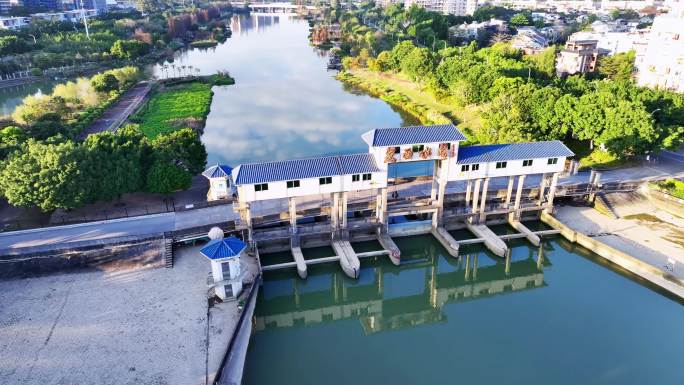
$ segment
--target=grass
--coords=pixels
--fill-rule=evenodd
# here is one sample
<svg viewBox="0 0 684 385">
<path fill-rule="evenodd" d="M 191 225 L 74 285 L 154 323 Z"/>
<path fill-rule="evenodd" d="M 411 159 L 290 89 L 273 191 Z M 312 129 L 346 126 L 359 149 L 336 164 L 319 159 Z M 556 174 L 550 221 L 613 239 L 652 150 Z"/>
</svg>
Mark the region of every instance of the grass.
<svg viewBox="0 0 684 385">
<path fill-rule="evenodd" d="M 354 85 L 387 102 L 406 111 L 415 116 L 424 124 L 428 124 L 452 122 L 458 123 L 460 128 L 468 132 L 474 132 L 482 127 L 480 112 L 483 107 L 474 105 L 462 107 L 447 99 L 439 100 L 431 93 L 413 82 L 396 74 L 381 73 L 358 69 L 350 73 L 342 73 L 339 77 L 343 82 Z"/>
<path fill-rule="evenodd" d="M 151 138 L 174 131 L 179 128 L 197 125 L 202 126 L 192 128 L 202 128 L 209 112 L 213 94 L 210 84 L 194 82 L 163 89 L 154 93 L 147 104 L 136 116 L 133 121 L 140 122 L 140 127 L 144 134 Z"/>
<path fill-rule="evenodd" d="M 667 180 L 655 182 L 650 184 L 649 187 L 655 189 L 673 196 L 680 199 L 684 199 L 684 182 L 676 179 L 667 179 Z"/>
<path fill-rule="evenodd" d="M 589 145 L 589 141 L 573 140 L 568 140 L 564 142 L 575 154 L 575 158 L 580 160 L 580 169 L 608 169 L 629 166 L 637 163 L 636 161 L 627 159 L 618 158 L 611 154 L 596 147 L 592 150 Z"/>
</svg>

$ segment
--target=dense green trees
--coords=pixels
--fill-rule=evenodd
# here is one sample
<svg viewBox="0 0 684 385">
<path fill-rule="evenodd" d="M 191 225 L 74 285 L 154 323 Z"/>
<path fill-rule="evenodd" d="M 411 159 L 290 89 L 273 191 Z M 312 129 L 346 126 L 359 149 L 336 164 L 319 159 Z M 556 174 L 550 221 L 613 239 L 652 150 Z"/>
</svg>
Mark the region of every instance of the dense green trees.
<svg viewBox="0 0 684 385">
<path fill-rule="evenodd" d="M 634 57 L 633 52 L 603 58 L 599 63 L 599 75 L 608 80 L 599 80 L 578 76 L 560 79 L 555 76 L 556 47 L 550 47 L 535 55 L 524 55 L 503 42 L 479 50 L 474 42 L 465 47 L 438 49 L 424 36 L 437 36 L 442 34 L 443 17 L 430 12 L 395 5 L 385 8 L 381 16 L 384 30 L 398 37 L 392 47 L 379 52 L 374 59 L 371 50 L 361 50 L 356 57 L 346 58 L 343 63 L 352 69 L 365 67 L 373 71 L 394 72 L 414 81 L 444 102 L 464 106 L 475 104 L 479 106 L 481 122 L 468 134 L 477 142 L 488 143 L 558 139 L 586 141 L 588 147 L 598 146 L 619 159 L 660 149 L 676 147 L 684 141 L 684 96 L 668 92 L 637 87 L 631 80 Z M 494 7 L 481 7 L 475 16 L 483 19 L 494 16 L 509 18 L 513 24 L 527 25 L 532 21 L 528 13 L 520 13 L 512 16 Z M 359 19 L 364 14 L 356 13 L 352 19 Z M 423 29 L 433 31 L 423 35 Z M 349 15 L 343 14 L 340 18 L 344 20 Z"/>
<path fill-rule="evenodd" d="M 598 73 L 601 75 L 610 79 L 619 80 L 630 80 L 634 71 L 635 51 L 632 50 L 624 53 L 619 53 L 612 56 L 604 56 L 599 58 L 598 67 Z"/>
<path fill-rule="evenodd" d="M 16 54 L 22 53 L 30 50 L 26 41 L 16 36 L 6 36 L 4 37 L 0 37 L 0 56 Z"/>
<path fill-rule="evenodd" d="M 111 54 L 115 57 L 122 59 L 130 60 L 148 53 L 150 48 L 149 44 L 136 40 L 131 39 L 129 40 L 119 40 L 115 41 L 110 50 Z"/>
<path fill-rule="evenodd" d="M 104 73 L 102 74 L 97 74 L 91 78 L 91 84 L 95 91 L 100 92 L 110 92 L 119 89 L 119 82 L 117 78 L 113 74 L 109 73 Z"/>
<path fill-rule="evenodd" d="M 17 206 L 38 207 L 45 211 L 61 208 L 66 209 L 75 208 L 91 202 L 114 199 L 125 193 L 144 190 L 159 193 L 167 193 L 189 187 L 192 175 L 203 171 L 206 161 L 206 152 L 196 131 L 189 129 L 182 129 L 170 135 L 161 135 L 151 141 L 144 136 L 137 126 L 127 126 L 114 133 L 104 132 L 88 136 L 84 142 L 78 143 L 55 136 L 43 142 L 30 139 L 23 143 L 25 137 L 17 127 L 7 127 L 0 131 L 0 151 L 10 154 L 0 165 L 0 193 L 12 204 Z"/>
</svg>

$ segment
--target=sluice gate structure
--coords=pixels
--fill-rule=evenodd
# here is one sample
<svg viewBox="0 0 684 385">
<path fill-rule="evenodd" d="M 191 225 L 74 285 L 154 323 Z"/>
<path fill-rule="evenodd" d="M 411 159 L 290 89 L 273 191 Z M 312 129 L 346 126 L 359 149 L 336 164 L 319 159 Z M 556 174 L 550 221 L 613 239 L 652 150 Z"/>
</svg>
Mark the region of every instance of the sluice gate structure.
<svg viewBox="0 0 684 385">
<path fill-rule="evenodd" d="M 531 231 L 520 221 L 525 218 L 537 218 L 542 211 L 552 212 L 559 176 L 566 168 L 566 160 L 574 154 L 560 141 L 461 146 L 467 138 L 456 126 L 442 125 L 375 129 L 361 135 L 368 147 L 367 153 L 245 164 L 235 167 L 219 181 L 212 181 L 212 187 L 225 188 L 226 192 L 214 192 L 215 196 L 230 194 L 238 197 L 233 207 L 240 217 L 235 226 L 244 231 L 247 243 L 263 252 L 290 250 L 292 261 L 262 267 L 265 271 L 296 267 L 299 277 L 306 278 L 308 265 L 337 261 L 346 275 L 358 279 L 361 268 L 361 259 L 371 256 L 386 255 L 396 265 L 401 264 L 401 252 L 391 238 L 420 234 L 432 234 L 452 257 L 458 258 L 461 244 L 482 243 L 497 256 L 505 257 L 508 249 L 504 239 L 525 238 L 535 245 L 539 245 L 540 237 L 556 231 Z M 424 185 L 409 186 L 399 192 L 390 171 L 400 163 L 428 162 L 433 170 L 429 192 L 422 190 Z M 329 245 L 335 254 L 325 258 L 307 259 L 301 248 Z M 350 242 L 376 240 L 383 248 L 378 251 L 357 253 Z M 514 237 L 497 235 L 487 226 L 494 223 L 507 223 L 518 232 Z M 449 231 L 464 227 L 474 234 L 475 239 L 457 240 Z M 525 188 L 525 179 L 535 177 L 541 182 L 533 191 Z M 449 183 L 464 185 L 465 193 L 447 192 Z M 503 179 L 505 187 L 492 196 L 492 184 Z"/>
</svg>

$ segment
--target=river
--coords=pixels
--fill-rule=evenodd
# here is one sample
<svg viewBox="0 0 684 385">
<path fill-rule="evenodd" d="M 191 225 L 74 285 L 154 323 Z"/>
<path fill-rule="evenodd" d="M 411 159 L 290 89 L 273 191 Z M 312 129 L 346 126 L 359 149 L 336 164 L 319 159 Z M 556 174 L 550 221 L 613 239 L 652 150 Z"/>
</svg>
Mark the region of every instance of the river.
<svg viewBox="0 0 684 385">
<path fill-rule="evenodd" d="M 399 268 L 382 258 L 363 261 L 360 280 L 347 279 L 336 264 L 312 266 L 307 280 L 300 280 L 292 270 L 267 274 L 256 310 L 256 328 L 248 353 L 244 383 L 249 385 L 426 384 L 464 383 L 469 384 L 683 384 L 684 374 L 678 364 L 684 356 L 684 312 L 681 304 L 611 268 L 601 265 L 590 252 L 573 246 L 560 238 L 550 238 L 539 250 L 522 241 L 513 242 L 510 264 L 478 247 L 466 248 L 459 260 L 453 258 L 430 235 L 397 239 L 404 260 Z M 308 23 L 281 16 L 234 17 L 232 38 L 215 48 L 187 50 L 176 57 L 176 65 L 191 65 L 205 74 L 227 69 L 237 79 L 235 86 L 217 87 L 203 137 L 211 163 L 236 163 L 333 154 L 367 150 L 359 135 L 369 129 L 416 123 L 381 101 L 345 87 L 325 67 L 328 57 L 307 44 Z M 307 257 L 333 255 L 330 248 L 304 250 Z M 286 254 L 262 256 L 267 263 L 290 258 Z M 359 252 L 380 247 L 373 243 L 354 244 Z M 457 239 L 469 235 L 455 232 Z M 541 249 L 544 259 L 537 265 Z M 504 226 L 496 231 L 512 231 Z"/>
<path fill-rule="evenodd" d="M 234 16 L 231 23 L 232 37 L 215 48 L 186 50 L 180 53 L 174 59 L 176 65 L 191 65 L 204 75 L 227 69 L 236 80 L 235 86 L 214 87 L 215 94 L 202 139 L 208 152 L 208 164 L 223 163 L 231 165 L 247 162 L 305 157 L 368 150 L 359 135 L 373 128 L 398 126 L 416 123 L 413 119 L 394 110 L 383 101 L 346 88 L 334 78 L 336 72 L 326 71 L 327 53 L 318 50 L 308 44 L 308 23 L 303 20 L 295 20 L 285 15 L 263 16 Z M 158 76 L 163 76 L 158 67 L 154 70 Z"/>
</svg>

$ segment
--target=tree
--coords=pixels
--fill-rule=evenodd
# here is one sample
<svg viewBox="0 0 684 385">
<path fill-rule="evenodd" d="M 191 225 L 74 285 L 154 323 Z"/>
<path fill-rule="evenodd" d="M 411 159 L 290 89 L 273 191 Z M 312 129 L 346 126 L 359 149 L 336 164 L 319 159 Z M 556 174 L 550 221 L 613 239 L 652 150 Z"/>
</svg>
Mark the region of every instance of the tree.
<svg viewBox="0 0 684 385">
<path fill-rule="evenodd" d="M 401 60 L 401 70 L 414 80 L 423 79 L 433 72 L 435 65 L 434 59 L 430 51 L 426 48 L 415 48 Z"/>
<path fill-rule="evenodd" d="M 511 25 L 518 26 L 528 26 L 532 24 L 531 18 L 528 16 L 530 15 L 524 12 L 521 12 L 516 14 L 511 17 L 510 21 L 509 21 Z"/>
<path fill-rule="evenodd" d="M 110 53 L 114 56 L 121 59 L 126 59 L 130 60 L 144 55 L 149 52 L 150 46 L 143 42 L 136 40 L 133 39 L 129 40 L 118 40 L 111 46 Z"/>
<path fill-rule="evenodd" d="M 14 152 L 8 159 L 0 174 L 0 190 L 11 205 L 29 207 L 36 206 L 45 212 L 58 208 L 69 209 L 77 207 L 84 203 L 88 184 L 83 178 L 80 167 L 83 157 L 83 152 L 81 148 L 72 142 L 67 142 L 55 144 L 44 144 L 30 139 L 26 145 L 25 151 Z"/>
<path fill-rule="evenodd" d="M 96 75 L 91 78 L 91 84 L 96 91 L 104 93 L 114 91 L 119 89 L 119 82 L 117 78 L 113 74 L 109 73 L 102 73 Z"/>
<path fill-rule="evenodd" d="M 60 97 L 52 97 L 45 95 L 40 95 L 36 96 L 29 96 L 24 99 L 22 105 L 18 106 L 13 113 L 12 116 L 15 122 L 24 125 L 32 125 L 44 115 L 50 113 L 56 114 L 60 116 L 65 116 L 69 111 L 65 100 Z"/>
<path fill-rule="evenodd" d="M 127 126 L 114 133 L 106 132 L 90 135 L 86 139 L 83 144 L 86 154 L 83 171 L 87 175 L 87 179 L 93 181 L 88 192 L 89 201 L 110 200 L 119 197 L 121 194 L 140 190 L 144 186 L 148 147 L 147 142 L 141 132 L 134 127 Z"/>
<path fill-rule="evenodd" d="M 550 46 L 535 54 L 524 56 L 525 60 L 529 62 L 530 66 L 537 77 L 542 77 L 546 79 L 552 79 L 555 73 L 556 47 L 554 46 Z"/>
<path fill-rule="evenodd" d="M 30 48 L 26 42 L 26 41 L 16 36 L 5 36 L 0 38 L 0 56 L 24 53 L 30 50 Z"/>
<path fill-rule="evenodd" d="M 206 150 L 200 139 L 198 133 L 190 128 L 184 128 L 175 131 L 167 135 L 158 135 L 152 142 L 152 150 L 155 158 L 177 166 L 193 175 L 201 173 L 205 169 L 207 156 Z"/>
<path fill-rule="evenodd" d="M 182 168 L 176 165 L 168 163 L 163 160 L 156 160 L 150 168 L 147 174 L 146 185 L 145 184 L 146 191 L 154 193 L 160 193 L 167 194 L 178 190 L 187 189 L 191 184 L 191 174 L 186 171 Z"/>
<path fill-rule="evenodd" d="M 624 53 L 619 53 L 612 56 L 604 56 L 599 58 L 598 65 L 598 73 L 604 77 L 615 80 L 630 80 L 634 71 L 635 51 L 631 50 Z"/>
</svg>

